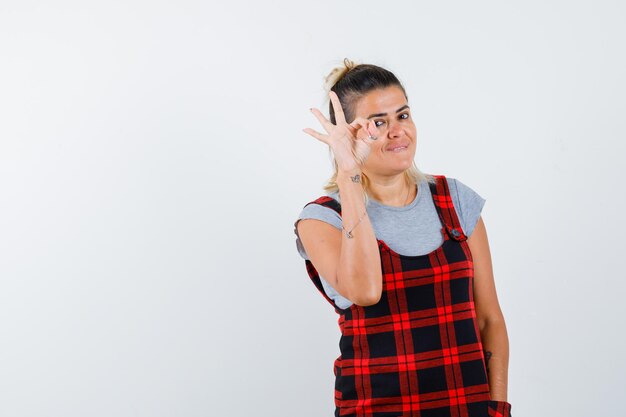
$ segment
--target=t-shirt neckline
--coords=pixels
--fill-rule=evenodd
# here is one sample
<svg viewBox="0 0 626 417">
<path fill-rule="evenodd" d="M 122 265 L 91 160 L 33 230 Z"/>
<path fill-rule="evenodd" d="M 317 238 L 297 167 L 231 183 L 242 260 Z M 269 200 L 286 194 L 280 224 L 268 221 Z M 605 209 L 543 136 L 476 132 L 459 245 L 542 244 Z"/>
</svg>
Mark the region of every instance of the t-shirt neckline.
<svg viewBox="0 0 626 417">
<path fill-rule="evenodd" d="M 425 190 L 426 190 L 425 185 L 426 181 L 424 178 L 417 186 L 417 193 L 415 198 L 408 205 L 404 206 L 392 206 L 383 204 L 374 199 L 370 197 L 367 208 L 374 208 L 398 212 L 407 211 L 412 209 L 419 204 L 420 201 L 424 198 Z M 338 191 L 337 191 L 329 195 L 336 200 L 341 204 Z"/>
<path fill-rule="evenodd" d="M 404 206 L 394 206 L 386 205 L 370 197 L 369 202 L 370 206 L 392 211 L 406 211 L 411 209 L 415 207 L 423 197 L 424 192 L 424 187 L 423 185 L 424 181 L 421 181 L 417 186 L 417 193 L 414 199 L 408 204 Z"/>
</svg>

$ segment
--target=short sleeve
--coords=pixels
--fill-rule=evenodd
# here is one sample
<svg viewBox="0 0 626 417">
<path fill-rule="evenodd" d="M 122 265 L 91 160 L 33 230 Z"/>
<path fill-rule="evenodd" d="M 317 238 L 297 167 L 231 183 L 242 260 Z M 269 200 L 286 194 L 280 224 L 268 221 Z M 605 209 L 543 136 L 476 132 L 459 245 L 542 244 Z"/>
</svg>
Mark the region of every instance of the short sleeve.
<svg viewBox="0 0 626 417">
<path fill-rule="evenodd" d="M 474 190 L 457 179 L 450 179 L 449 184 L 454 206 L 458 214 L 464 234 L 468 237 L 471 235 L 481 214 L 484 205 L 486 200 L 482 197 Z"/>
<path fill-rule="evenodd" d="M 323 206 L 319 204 L 307 204 L 302 210 L 294 224 L 294 232 L 296 236 L 296 246 L 300 255 L 303 259 L 308 260 L 308 258 L 299 236 L 297 228 L 297 224 L 300 220 L 307 219 L 314 219 L 323 221 L 332 225 L 342 231 L 342 223 L 340 215 L 336 211 L 331 208 Z"/>
</svg>

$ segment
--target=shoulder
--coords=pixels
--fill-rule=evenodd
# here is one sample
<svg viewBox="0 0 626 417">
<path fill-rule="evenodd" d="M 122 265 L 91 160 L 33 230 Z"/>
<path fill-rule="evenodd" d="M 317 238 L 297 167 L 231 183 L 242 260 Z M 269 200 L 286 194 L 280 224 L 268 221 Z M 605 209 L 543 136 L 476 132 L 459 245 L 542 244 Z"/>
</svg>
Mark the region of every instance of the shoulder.
<svg viewBox="0 0 626 417">
<path fill-rule="evenodd" d="M 301 219 L 308 214 L 325 213 L 324 216 L 335 217 L 341 218 L 341 206 L 339 201 L 336 195 L 331 194 L 321 196 L 316 199 L 309 202 L 305 204 L 300 213 L 299 219 Z"/>
<path fill-rule="evenodd" d="M 296 220 L 296 225 L 299 220 L 310 219 L 314 219 L 321 220 L 336 226 L 341 229 L 341 217 L 340 213 L 334 208 L 332 206 L 315 203 L 313 204 L 307 204 L 301 211 L 298 216 Z"/>
<path fill-rule="evenodd" d="M 483 199 L 481 195 L 477 192 L 473 186 L 470 186 L 458 179 L 453 177 L 447 177 L 447 181 L 453 198 L 456 198 L 462 203 L 468 200 L 477 199 Z"/>
<path fill-rule="evenodd" d="M 294 223 L 294 232 L 296 236 L 296 245 L 299 253 L 304 259 L 308 259 L 308 255 L 307 255 L 301 240 L 298 230 L 298 224 L 301 220 L 312 219 L 324 222 L 331 225 L 340 230 L 342 230 L 342 221 L 340 213 L 341 209 L 338 201 L 332 198 L 332 194 L 320 197 L 308 203 L 303 207 Z"/>
<path fill-rule="evenodd" d="M 465 234 L 469 237 L 473 231 L 482 211 L 484 205 L 486 201 L 474 188 L 454 177 L 446 177 L 454 206 Z"/>
</svg>

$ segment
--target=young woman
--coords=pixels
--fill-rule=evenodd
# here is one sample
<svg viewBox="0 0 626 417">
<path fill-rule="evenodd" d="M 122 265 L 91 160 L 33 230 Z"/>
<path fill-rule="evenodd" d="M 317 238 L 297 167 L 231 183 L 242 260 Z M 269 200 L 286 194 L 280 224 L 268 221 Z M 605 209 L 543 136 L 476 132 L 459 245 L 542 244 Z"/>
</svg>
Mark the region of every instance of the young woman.
<svg viewBox="0 0 626 417">
<path fill-rule="evenodd" d="M 330 147 L 335 161 L 335 171 L 325 189 L 329 193 L 305 205 L 295 225 L 298 250 L 305 260 L 308 275 L 339 315 L 341 354 L 334 363 L 336 416 L 372 416 L 471 417 L 510 416 L 511 404 L 507 402 L 508 341 L 505 323 L 497 298 L 486 231 L 480 213 L 485 200 L 459 180 L 421 173 L 415 165 L 416 131 L 405 90 L 393 73 L 375 65 L 355 65 L 346 59 L 343 66 L 334 70 L 328 78 L 330 92 L 329 121 L 318 109 L 311 109 L 326 133 L 307 128 L 303 131 Z"/>
</svg>

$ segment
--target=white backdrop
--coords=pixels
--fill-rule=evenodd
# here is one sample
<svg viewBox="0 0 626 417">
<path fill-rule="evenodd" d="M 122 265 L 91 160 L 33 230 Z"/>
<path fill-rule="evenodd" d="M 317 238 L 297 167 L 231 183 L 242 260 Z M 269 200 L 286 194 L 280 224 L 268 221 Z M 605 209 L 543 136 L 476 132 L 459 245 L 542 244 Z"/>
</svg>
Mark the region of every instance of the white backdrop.
<svg viewBox="0 0 626 417">
<path fill-rule="evenodd" d="M 405 83 L 418 131 L 417 165 L 424 171 L 458 178 L 487 199 L 483 214 L 491 245 L 496 283 L 510 338 L 509 398 L 515 416 L 623 416 L 622 395 L 626 386 L 625 341 L 624 196 L 621 164 L 626 154 L 625 3 L 618 1 L 431 2 L 331 1 L 302 2 L 110 1 L 0 1 L 0 413 L 3 417 L 164 416 L 330 416 L 332 412 L 332 362 L 339 352 L 336 315 L 310 282 L 296 249 L 293 223 L 303 205 L 320 195 L 331 170 L 327 147 L 301 132 L 304 127 L 319 128 L 308 107 L 325 107 L 322 77 L 344 57 L 388 67 Z"/>
</svg>

